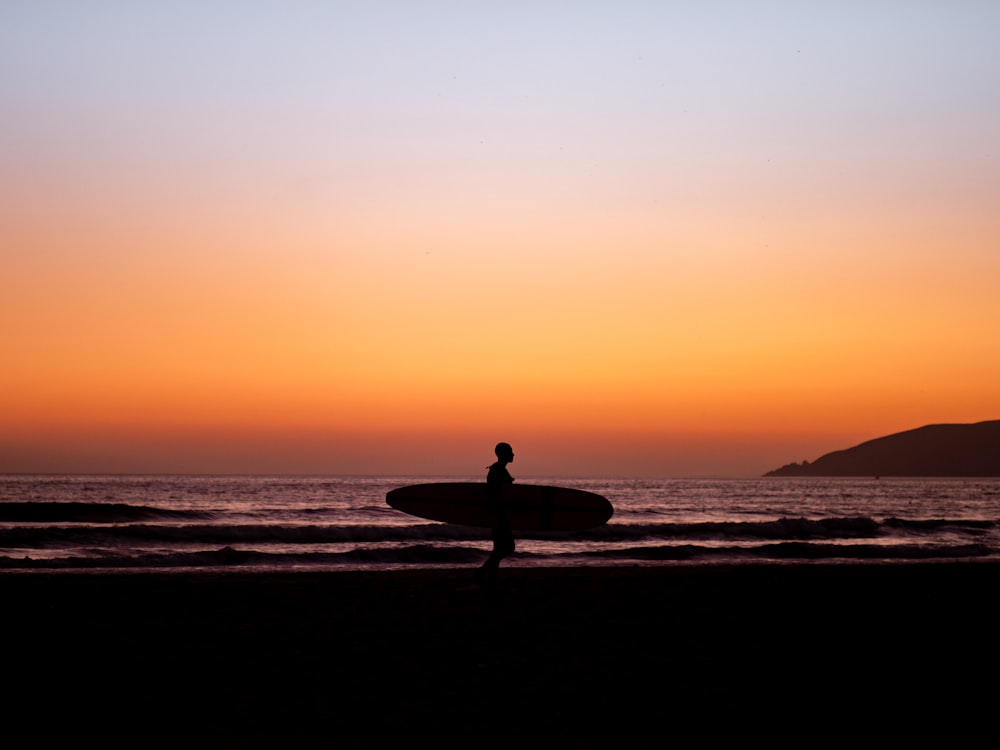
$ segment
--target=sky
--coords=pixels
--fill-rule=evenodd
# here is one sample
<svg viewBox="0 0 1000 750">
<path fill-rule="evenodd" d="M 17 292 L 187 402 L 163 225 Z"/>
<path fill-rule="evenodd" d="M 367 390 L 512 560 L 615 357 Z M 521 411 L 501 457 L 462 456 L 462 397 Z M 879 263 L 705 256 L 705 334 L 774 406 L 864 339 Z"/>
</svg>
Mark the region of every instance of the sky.
<svg viewBox="0 0 1000 750">
<path fill-rule="evenodd" d="M 962 0 L 946 2 L 586 2 L 298 2 L 4 0 L 0 19 L 0 472 L 147 472 L 479 475 L 501 439 L 515 446 L 514 476 L 749 476 L 922 424 L 1000 419 L 1000 2 Z"/>
</svg>

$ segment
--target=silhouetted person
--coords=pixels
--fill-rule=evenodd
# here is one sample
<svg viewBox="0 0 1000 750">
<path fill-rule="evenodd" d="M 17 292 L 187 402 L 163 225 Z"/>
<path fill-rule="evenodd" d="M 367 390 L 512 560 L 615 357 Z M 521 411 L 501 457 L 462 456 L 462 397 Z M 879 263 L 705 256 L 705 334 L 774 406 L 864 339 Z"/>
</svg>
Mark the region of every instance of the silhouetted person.
<svg viewBox="0 0 1000 750">
<path fill-rule="evenodd" d="M 495 518 L 495 524 L 492 530 L 493 550 L 485 562 L 477 572 L 477 578 L 481 584 L 492 586 L 495 582 L 498 568 L 502 559 L 515 552 L 515 544 L 502 496 L 502 486 L 511 484 L 514 480 L 506 468 L 514 459 L 512 447 L 508 443 L 501 442 L 496 445 L 495 450 L 497 461 L 488 467 L 487 482 L 487 497 Z"/>
</svg>

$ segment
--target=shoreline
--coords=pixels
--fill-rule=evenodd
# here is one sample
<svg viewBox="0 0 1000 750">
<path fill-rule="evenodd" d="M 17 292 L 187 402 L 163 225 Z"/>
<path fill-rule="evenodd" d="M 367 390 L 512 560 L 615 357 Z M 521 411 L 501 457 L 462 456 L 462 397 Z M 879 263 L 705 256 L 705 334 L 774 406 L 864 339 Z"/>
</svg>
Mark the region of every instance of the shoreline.
<svg viewBox="0 0 1000 750">
<path fill-rule="evenodd" d="M 762 564 L 556 568 L 502 567 L 495 591 L 485 592 L 473 583 L 473 568 L 322 572 L 135 573 L 1 572 L 0 593 L 7 613 L 0 630 L 11 657 L 7 675 L 11 716 L 42 709 L 54 716 L 73 717 L 74 738 L 91 729 L 106 743 L 115 744 L 114 728 L 134 724 L 203 746 L 272 746 L 283 741 L 311 746 L 353 746 L 385 740 L 507 744 L 518 737 L 569 740 L 640 738 L 662 726 L 693 726 L 711 716 L 754 717 L 771 721 L 903 711 L 926 722 L 994 706 L 1000 666 L 992 606 L 1000 575 L 1000 562 Z"/>
</svg>

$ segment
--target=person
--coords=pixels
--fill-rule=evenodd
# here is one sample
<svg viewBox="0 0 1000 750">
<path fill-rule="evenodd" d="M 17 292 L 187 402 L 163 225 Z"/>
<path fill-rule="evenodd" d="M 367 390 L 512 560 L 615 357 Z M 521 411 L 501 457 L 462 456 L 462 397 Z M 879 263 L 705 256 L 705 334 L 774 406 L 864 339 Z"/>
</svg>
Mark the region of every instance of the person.
<svg viewBox="0 0 1000 750">
<path fill-rule="evenodd" d="M 502 487 L 515 482 L 506 466 L 515 459 L 511 445 L 502 441 L 495 446 L 497 461 L 488 467 L 487 482 L 487 493 L 488 501 L 494 513 L 495 521 L 491 532 L 493 548 L 489 556 L 477 572 L 477 578 L 480 584 L 492 586 L 495 582 L 500 561 L 515 551 L 515 542 L 503 502 Z"/>
</svg>

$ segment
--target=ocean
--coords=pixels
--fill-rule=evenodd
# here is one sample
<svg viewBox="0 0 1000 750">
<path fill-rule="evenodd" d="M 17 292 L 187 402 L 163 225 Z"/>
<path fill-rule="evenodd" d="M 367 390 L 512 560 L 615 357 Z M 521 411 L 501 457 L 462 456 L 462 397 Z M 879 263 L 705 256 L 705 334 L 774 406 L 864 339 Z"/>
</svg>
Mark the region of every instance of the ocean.
<svg viewBox="0 0 1000 750">
<path fill-rule="evenodd" d="M 484 477 L 0 475 L 0 569 L 11 571 L 58 571 L 339 570 L 459 567 L 480 565 L 491 547 L 488 530 L 425 521 L 388 507 L 384 495 L 398 486 L 436 481 L 482 481 Z M 582 532 L 517 534 L 517 551 L 502 566 L 696 565 L 709 563 L 864 562 L 995 560 L 1000 554 L 1000 479 L 838 478 L 653 479 L 519 478 L 518 482 L 576 487 L 605 495 L 616 509 L 608 525 Z"/>
</svg>

